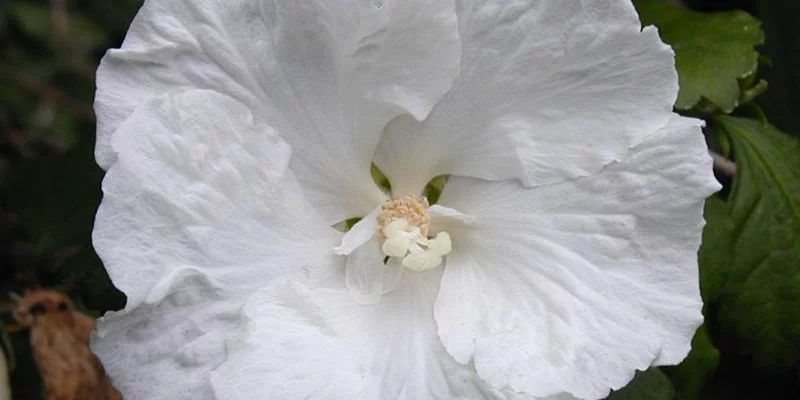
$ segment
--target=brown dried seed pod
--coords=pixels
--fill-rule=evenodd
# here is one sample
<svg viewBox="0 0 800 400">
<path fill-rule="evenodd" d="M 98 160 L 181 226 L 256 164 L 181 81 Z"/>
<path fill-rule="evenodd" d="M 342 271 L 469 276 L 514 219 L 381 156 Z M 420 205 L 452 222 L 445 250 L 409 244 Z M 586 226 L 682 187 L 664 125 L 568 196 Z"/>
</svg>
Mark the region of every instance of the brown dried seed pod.
<svg viewBox="0 0 800 400">
<path fill-rule="evenodd" d="M 77 400 L 81 399 L 118 400 L 122 398 L 118 391 L 113 387 L 100 362 L 89 349 L 88 344 L 90 334 L 94 327 L 94 320 L 76 311 L 70 299 L 63 294 L 53 291 L 39 289 L 27 292 L 12 309 L 13 315 L 18 322 L 31 330 L 30 338 L 35 360 L 40 370 L 47 394 L 48 400 Z"/>
</svg>

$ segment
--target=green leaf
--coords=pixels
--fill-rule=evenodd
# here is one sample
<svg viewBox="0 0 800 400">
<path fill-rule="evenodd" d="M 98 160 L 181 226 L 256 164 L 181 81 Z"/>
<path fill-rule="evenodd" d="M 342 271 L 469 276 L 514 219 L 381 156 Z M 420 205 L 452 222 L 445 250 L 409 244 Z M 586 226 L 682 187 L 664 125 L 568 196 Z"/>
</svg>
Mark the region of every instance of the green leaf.
<svg viewBox="0 0 800 400">
<path fill-rule="evenodd" d="M 373 163 L 371 165 L 371 175 L 374 181 L 378 187 L 382 190 L 387 193 L 391 193 L 391 184 L 387 176 Z"/>
<path fill-rule="evenodd" d="M 36 3 L 16 2 L 9 7 L 9 14 L 24 33 L 32 38 L 45 43 L 51 40 L 53 35 L 53 23 L 54 19 L 53 12 L 47 3 Z M 95 23 L 74 11 L 64 13 L 64 26 L 66 37 L 57 37 L 58 40 L 66 40 L 76 45 L 79 49 L 84 50 L 97 48 L 107 41 L 107 34 Z"/>
<path fill-rule="evenodd" d="M 643 25 L 655 25 L 664 41 L 672 46 L 676 54 L 676 62 L 680 83 L 680 91 L 675 107 L 687 111 L 704 99 L 726 112 L 730 112 L 739 104 L 742 97 L 738 81 L 754 74 L 758 67 L 759 53 L 753 49 L 764 42 L 764 35 L 757 19 L 742 11 L 709 14 L 691 11 L 682 7 L 660 1 L 638 1 L 637 7 Z"/>
<path fill-rule="evenodd" d="M 51 17 L 49 7 L 46 3 L 44 4 L 28 2 L 15 2 L 9 8 L 9 15 L 24 33 L 32 38 L 45 42 L 49 39 L 51 30 Z"/>
<path fill-rule="evenodd" d="M 646 371 L 638 371 L 634 379 L 625 387 L 617 391 L 611 393 L 605 400 L 673 400 L 676 396 L 675 390 L 667 376 L 659 368 L 652 368 Z"/>
<path fill-rule="evenodd" d="M 69 41 L 78 46 L 81 50 L 94 49 L 100 47 L 108 40 L 107 35 L 96 23 L 76 13 L 71 13 L 68 17 L 68 30 L 70 37 Z"/>
<path fill-rule="evenodd" d="M 429 200 L 430 204 L 436 204 L 440 198 L 441 194 L 449 179 L 449 175 L 440 175 L 431 179 L 426 185 L 423 191 L 423 195 Z"/>
<path fill-rule="evenodd" d="M 700 252 L 701 286 L 707 306 L 707 317 L 716 322 L 721 340 L 744 355 L 751 355 L 757 366 L 766 369 L 790 368 L 800 362 L 800 141 L 760 121 L 721 116 L 715 122 L 715 135 L 730 142 L 731 154 L 737 164 L 737 172 L 728 200 L 713 196 L 706 204 L 707 223 Z"/>
<path fill-rule="evenodd" d="M 74 246 L 81 247 L 89 243 L 94 215 L 100 199 L 100 190 L 101 170 L 94 164 L 91 141 L 87 138 L 64 154 L 54 154 L 16 161 L 10 167 L 8 180 L 8 205 L 19 217 L 23 226 L 30 232 L 36 247 L 41 253 L 60 250 Z"/>
<path fill-rule="evenodd" d="M 701 326 L 697 331 L 692 341 L 692 350 L 684 361 L 677 366 L 671 367 L 665 367 L 665 371 L 669 374 L 674 385 L 682 400 L 696 400 L 700 399 L 700 394 L 708 379 L 719 365 L 719 352 L 712 343 L 704 326 Z"/>
</svg>

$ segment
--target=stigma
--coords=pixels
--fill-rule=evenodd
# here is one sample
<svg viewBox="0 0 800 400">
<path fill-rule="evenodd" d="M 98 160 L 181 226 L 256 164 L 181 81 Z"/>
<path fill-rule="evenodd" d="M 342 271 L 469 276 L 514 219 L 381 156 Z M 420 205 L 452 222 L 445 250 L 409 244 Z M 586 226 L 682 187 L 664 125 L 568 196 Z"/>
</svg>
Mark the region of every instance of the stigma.
<svg viewBox="0 0 800 400">
<path fill-rule="evenodd" d="M 382 211 L 378 218 L 379 232 L 383 242 L 381 248 L 384 255 L 401 259 L 404 267 L 416 271 L 424 271 L 437 267 L 442 264 L 444 256 L 452 251 L 452 243 L 449 233 L 442 231 L 438 232 L 434 237 L 430 237 L 430 216 L 428 211 L 429 203 L 425 197 L 415 197 L 408 195 L 385 202 L 382 207 Z"/>
</svg>

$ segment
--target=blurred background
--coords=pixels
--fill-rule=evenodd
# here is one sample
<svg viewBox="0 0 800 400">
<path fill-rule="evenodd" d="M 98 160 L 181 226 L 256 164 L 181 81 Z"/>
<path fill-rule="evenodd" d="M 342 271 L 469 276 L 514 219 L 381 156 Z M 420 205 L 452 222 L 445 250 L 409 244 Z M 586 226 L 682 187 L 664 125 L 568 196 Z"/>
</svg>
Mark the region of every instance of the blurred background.
<svg viewBox="0 0 800 400">
<path fill-rule="evenodd" d="M 103 174 L 93 161 L 95 122 L 92 106 L 95 70 L 106 49 L 120 46 L 130 22 L 141 4 L 141 0 L 0 0 L 0 161 L 0 307 L 9 305 L 7 293 L 40 286 L 56 288 L 69 294 L 84 311 L 95 316 L 123 306 L 125 299 L 111 284 L 91 246 L 90 238 L 94 214 L 101 197 L 100 184 Z M 696 10 L 713 11 L 742 9 L 761 19 L 767 40 L 761 51 L 770 60 L 760 75 L 770 82 L 770 90 L 757 100 L 771 122 L 782 130 L 797 135 L 800 131 L 800 119 L 796 115 L 800 97 L 800 35 L 800 2 L 793 0 L 693 0 L 683 2 Z M 796 371 L 776 375 L 754 370 L 746 360 L 724 359 L 710 385 L 725 386 L 712 395 L 720 399 L 798 399 L 800 374 Z M 40 399 L 41 389 L 35 366 L 30 356 L 27 333 L 15 326 L 7 313 L 2 316 L 4 347 L 14 366 L 11 376 L 15 399 Z"/>
</svg>

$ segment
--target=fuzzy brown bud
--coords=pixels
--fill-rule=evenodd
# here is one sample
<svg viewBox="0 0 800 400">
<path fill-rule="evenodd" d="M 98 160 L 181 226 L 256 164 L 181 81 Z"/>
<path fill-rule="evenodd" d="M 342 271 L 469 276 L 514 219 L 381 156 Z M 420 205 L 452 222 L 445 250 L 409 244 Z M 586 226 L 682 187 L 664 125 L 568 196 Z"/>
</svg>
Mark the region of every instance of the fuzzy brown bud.
<svg viewBox="0 0 800 400">
<path fill-rule="evenodd" d="M 122 398 L 106 375 L 101 363 L 88 347 L 90 334 L 94 327 L 93 319 L 76 311 L 73 304 L 67 296 L 54 291 L 38 289 L 26 293 L 12 309 L 14 317 L 21 325 L 30 328 L 30 338 L 34 359 L 40 371 L 49 400 L 81 400 L 85 399 L 106 400 L 118 400 Z"/>
</svg>

